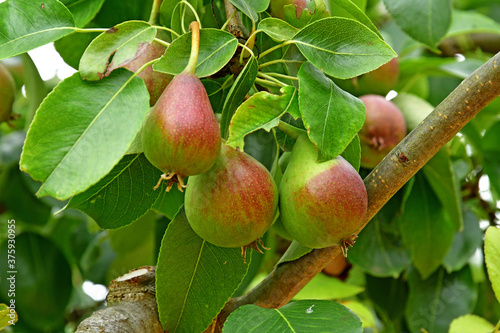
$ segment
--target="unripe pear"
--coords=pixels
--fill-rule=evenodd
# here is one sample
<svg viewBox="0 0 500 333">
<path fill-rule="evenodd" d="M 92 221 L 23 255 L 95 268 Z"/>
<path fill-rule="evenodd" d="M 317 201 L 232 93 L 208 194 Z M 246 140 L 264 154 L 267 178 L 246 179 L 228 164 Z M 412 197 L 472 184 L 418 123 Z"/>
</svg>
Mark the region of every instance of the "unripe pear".
<svg viewBox="0 0 500 333">
<path fill-rule="evenodd" d="M 189 178 L 185 199 L 185 210 L 188 221 L 195 232 L 201 237 L 212 244 L 223 247 L 244 247 L 253 243 L 267 231 L 274 221 L 278 204 L 278 189 L 271 175 L 264 166 L 247 154 L 228 146 L 223 143 L 220 156 L 212 168 L 206 172 Z"/>
<path fill-rule="evenodd" d="M 4 65 L 0 63 L 0 123 L 4 122 L 8 122 L 11 118 L 11 114 L 16 92 L 16 88 L 14 80 L 11 75 L 7 69 Z"/>
<path fill-rule="evenodd" d="M 150 105 L 152 106 L 156 103 L 160 96 L 172 79 L 171 75 L 159 72 L 153 70 L 152 66 L 149 66 L 142 71 L 138 76 L 143 79 L 150 95 Z M 153 42 L 146 45 L 135 59 L 124 66 L 123 67 L 132 71 L 135 72 L 146 63 L 154 59 L 161 57 L 165 52 L 165 47 L 157 42 Z"/>
<path fill-rule="evenodd" d="M 351 240 L 355 232 L 362 224 L 367 208 L 367 193 L 363 181 L 355 169 L 341 156 L 329 161 L 318 163 L 318 151 L 305 135 L 301 135 L 297 139 L 292 151 L 291 159 L 280 183 L 280 215 L 285 228 L 292 237 L 303 245 L 312 248 L 323 248 L 337 244 L 341 245 L 352 244 Z"/>
<path fill-rule="evenodd" d="M 366 109 L 366 115 L 364 124 L 359 133 L 361 149 L 361 165 L 365 168 L 373 168 L 380 163 L 387 154 L 405 137 L 407 132 L 405 120 L 402 113 L 395 104 L 378 95 L 364 95 L 359 98 L 364 102 Z"/>
<path fill-rule="evenodd" d="M 221 141 L 220 131 L 205 88 L 195 73 L 198 55 L 199 37 L 199 29 L 197 24 L 191 24 L 193 32 L 193 39 L 191 57 L 185 70 L 174 78 L 161 95 L 144 122 L 141 138 L 142 146 L 146 157 L 153 165 L 164 172 L 156 188 L 160 185 L 162 179 L 168 180 L 167 192 L 176 181 L 180 190 L 185 186 L 183 181 L 184 177 L 202 173 L 210 169 L 217 159 L 220 153 Z"/>
</svg>

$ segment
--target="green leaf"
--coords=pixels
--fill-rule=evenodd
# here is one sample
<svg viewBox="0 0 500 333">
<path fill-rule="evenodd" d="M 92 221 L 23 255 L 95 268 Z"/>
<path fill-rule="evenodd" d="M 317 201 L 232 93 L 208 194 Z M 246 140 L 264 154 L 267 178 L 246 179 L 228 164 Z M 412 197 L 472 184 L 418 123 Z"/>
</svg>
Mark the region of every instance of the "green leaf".
<svg viewBox="0 0 500 333">
<path fill-rule="evenodd" d="M 307 62 L 302 65 L 298 75 L 299 81 L 299 105 L 302 118 L 310 139 L 317 147 L 319 151 L 319 162 L 330 160 L 341 154 L 356 135 L 363 125 L 365 118 L 365 108 L 363 102 L 338 87 L 319 70 Z"/>
<path fill-rule="evenodd" d="M 401 243 L 401 235 L 394 231 L 394 224 L 391 224 L 385 211 L 384 207 L 370 222 L 361 232 L 355 245 L 348 253 L 349 261 L 359 266 L 373 276 L 380 277 L 392 277 L 396 278 L 410 265 L 410 257 L 408 252 Z"/>
<path fill-rule="evenodd" d="M 238 42 L 236 38 L 228 32 L 217 29 L 200 29 L 200 36 L 199 55 L 196 70 L 197 77 L 205 77 L 216 73 L 227 64 L 234 54 L 236 50 Z M 191 50 L 191 31 L 174 40 L 164 55 L 158 62 L 153 65 L 154 70 L 169 74 L 176 75 L 182 72 L 188 63 Z"/>
<path fill-rule="evenodd" d="M 258 17 L 257 13 L 265 11 L 269 7 L 270 0 L 230 0 L 231 5 L 232 4 L 239 10 L 249 17 L 252 21 L 257 22 L 259 17 Z"/>
<path fill-rule="evenodd" d="M 293 26 L 298 28 L 302 28 L 313 22 L 326 17 L 331 16 L 327 10 L 326 5 L 324 0 L 314 0 L 316 1 L 304 2 L 307 8 L 300 13 L 300 17 L 297 17 L 297 7 L 293 4 L 288 4 L 283 7 L 284 11 L 285 20 Z"/>
<path fill-rule="evenodd" d="M 352 17 L 367 27 L 381 38 L 382 38 L 381 34 L 372 22 L 364 12 L 364 11 L 359 8 L 353 1 L 349 0 L 336 0 L 330 2 L 330 12 L 335 16 L 339 16 L 335 10 L 335 7 L 339 7 Z"/>
<path fill-rule="evenodd" d="M 260 21 L 258 26 L 258 30 L 261 30 L 268 35 L 274 40 L 279 41 L 291 40 L 296 33 L 297 33 L 297 29 L 286 22 L 282 20 L 275 18 L 267 18 L 261 21 Z"/>
<path fill-rule="evenodd" d="M 39 2 L 28 0 L 10 0 L 0 3 L 0 37 L 0 59 L 8 58 L 25 52 L 54 41 L 74 31 L 75 25 L 70 11 L 60 2 L 56 0 L 47 0 L 43 2 Z"/>
<path fill-rule="evenodd" d="M 173 187 L 169 192 L 161 191 L 157 199 L 152 208 L 156 211 L 164 215 L 169 219 L 172 220 L 175 216 L 184 203 L 184 196 L 185 192 L 180 192 L 177 187 Z"/>
<path fill-rule="evenodd" d="M 221 136 L 226 139 L 229 134 L 229 130 L 230 122 L 237 108 L 243 100 L 253 85 L 258 72 L 258 64 L 255 57 L 250 57 L 247 63 L 236 79 L 228 93 L 223 106 L 221 124 Z"/>
<path fill-rule="evenodd" d="M 248 266 L 243 260 L 240 248 L 224 248 L 213 245 L 203 240 L 191 228 L 182 209 L 171 222 L 163 238 L 157 265 L 156 276 L 156 289 L 159 317 L 164 329 L 171 333 L 180 332 L 201 332 L 205 330 L 237 288 L 246 273 Z"/>
<path fill-rule="evenodd" d="M 455 178 L 455 174 L 452 167 L 450 152 L 449 147 L 444 147 L 437 152 L 424 166 L 422 169 L 424 174 L 432 188 L 450 217 L 451 221 L 454 225 L 456 230 L 461 230 L 463 226 L 463 223 L 461 207 L 461 194 L 459 186 Z"/>
<path fill-rule="evenodd" d="M 286 251 L 280 259 L 277 264 L 278 265 L 282 263 L 283 263 L 296 260 L 312 251 L 313 249 L 304 246 L 300 243 L 294 240 L 293 240 Z"/>
<path fill-rule="evenodd" d="M 406 312 L 407 323 L 412 333 L 421 333 L 423 328 L 429 333 L 446 333 L 452 320 L 455 318 L 471 312 L 474 306 L 477 296 L 476 286 L 473 281 L 470 269 L 466 266 L 463 270 L 447 275 L 442 267 L 426 280 L 422 280 L 417 272 L 413 269 L 409 270 L 408 276 L 409 288 L 409 297 Z"/>
<path fill-rule="evenodd" d="M 239 106 L 231 120 L 229 131 L 229 137 L 227 141 L 227 145 L 236 148 L 244 149 L 244 137 L 248 134 L 254 132 L 259 129 L 263 129 L 269 132 L 273 128 L 277 126 L 282 115 L 290 109 L 298 109 L 298 92 L 296 88 L 292 86 L 287 86 L 279 90 L 283 95 L 274 95 L 267 92 L 259 92 L 253 95 L 247 100 Z"/>
<path fill-rule="evenodd" d="M 315 66 L 328 75 L 342 79 L 348 79 L 373 70 L 386 63 L 397 55 L 379 36 L 362 24 L 354 20 L 345 18 L 333 17 L 319 20 L 303 28 L 294 36 L 292 41 L 295 43 L 303 55 Z"/>
<path fill-rule="evenodd" d="M 170 17 L 170 25 L 171 29 L 179 35 L 181 35 L 190 29 L 188 27 L 190 22 L 196 21 L 196 17 L 191 9 L 183 2 L 178 2 L 175 7 Z M 172 41 L 179 37 L 172 33 L 171 35 Z M 196 0 L 189 1 L 196 7 Z M 165 1 L 166 3 L 170 3 L 174 4 L 176 1 Z"/>
<path fill-rule="evenodd" d="M 458 230 L 454 237 L 452 245 L 449 251 L 446 255 L 443 261 L 443 265 L 446 269 L 448 273 L 462 269 L 467 264 L 471 257 L 482 244 L 483 233 L 479 225 L 479 221 L 477 217 L 471 210 L 464 212 L 463 217 L 463 229 L 459 232 Z"/>
<path fill-rule="evenodd" d="M 93 218 L 102 229 L 115 229 L 130 224 L 142 216 L 152 207 L 159 195 L 162 187 L 154 192 L 153 188 L 160 178 L 162 172 L 155 168 L 146 158 L 143 153 L 138 155 L 125 155 L 119 163 L 115 166 L 112 171 L 97 183 L 84 192 L 73 197 L 68 204 L 66 208 L 75 208 L 85 213 Z"/>
<path fill-rule="evenodd" d="M 359 173 L 361 154 L 360 140 L 358 135 L 355 135 L 353 139 L 341 154 L 342 158 L 343 156 Z"/>
<path fill-rule="evenodd" d="M 131 72 L 119 69 L 103 80 L 91 82 L 81 80 L 78 73 L 61 82 L 47 97 L 41 105 L 29 130 L 21 159 L 21 169 L 31 175 L 34 179 L 44 182 L 36 195 L 40 196 L 50 195 L 62 201 L 85 190 L 106 175 L 120 160 L 138 132 L 149 109 L 149 96 L 143 80 L 132 76 Z"/>
<path fill-rule="evenodd" d="M 223 333 L 266 332 L 293 332 L 310 333 L 314 332 L 349 333 L 362 333 L 362 325 L 360 319 L 348 309 L 342 305 L 331 301 L 313 300 L 303 300 L 290 303 L 278 309 L 265 309 L 252 304 L 243 306 L 234 311 L 228 318 L 223 328 Z"/>
<path fill-rule="evenodd" d="M 401 29 L 414 39 L 427 45 L 434 50 L 437 44 L 446 33 L 450 25 L 451 21 L 452 5 L 450 0 L 435 0 L 431 1 L 425 0 L 383 0 L 384 4 L 394 20 Z"/>
<path fill-rule="evenodd" d="M 223 100 L 224 94 L 224 90 L 222 84 L 214 80 L 208 79 L 202 79 L 201 82 L 203 83 L 213 110 L 216 113 L 220 113 L 223 105 L 224 99 Z"/>
<path fill-rule="evenodd" d="M 485 260 L 491 284 L 497 298 L 500 303 L 500 264 L 498 258 L 500 258 L 500 229 L 491 226 L 486 230 L 485 239 Z"/>
<path fill-rule="evenodd" d="M 424 279 L 426 278 L 439 267 L 452 244 L 455 233 L 455 226 L 444 208 L 435 194 L 429 187 L 430 186 L 422 174 L 416 174 L 413 188 L 408 198 L 403 215 L 400 218 L 400 225 L 403 241 L 410 250 L 413 264 L 418 270 Z"/>
<path fill-rule="evenodd" d="M 120 24 L 112 28 L 101 34 L 90 43 L 85 52 L 81 58 L 79 66 L 80 75 L 83 80 L 99 80 L 108 75 L 111 71 L 132 61 L 141 50 L 141 47 L 146 47 L 154 38 L 157 30 L 148 23 L 140 21 L 128 21 Z M 112 61 L 108 63 L 110 56 L 113 56 Z"/>
<path fill-rule="evenodd" d="M 476 315 L 472 314 L 468 314 L 457 318 L 452 321 L 449 329 L 448 333 L 488 333 L 492 332 L 494 328 L 493 324 L 492 324 L 485 319 Z"/>
<path fill-rule="evenodd" d="M 387 278 L 376 278 L 369 274 L 366 274 L 366 290 L 369 298 L 373 303 L 378 315 L 381 317 L 388 326 L 398 326 L 403 320 L 408 294 L 408 289 L 406 280 L 406 277 L 400 277 L 399 279 Z M 403 329 L 393 329 L 392 332 L 401 332 Z"/>
<path fill-rule="evenodd" d="M 374 332 L 377 326 L 375 317 L 372 309 L 360 302 L 356 301 L 349 300 L 341 303 L 348 308 L 356 314 L 361 319 L 363 328 L 374 328 Z"/>
<path fill-rule="evenodd" d="M 472 11 L 466 11 L 454 10 L 452 18 L 451 25 L 446 35 L 447 38 L 454 36 L 472 33 L 481 33 L 500 34 L 500 25 L 492 19 L 480 13 Z"/>
<path fill-rule="evenodd" d="M 93 39 L 97 37 L 100 34 L 96 32 L 94 33 L 72 33 L 54 42 L 54 46 L 56 50 L 61 56 L 66 63 L 78 71 L 80 60 L 86 49 Z"/>
<path fill-rule="evenodd" d="M 101 8 L 105 0 L 62 0 L 61 2 L 69 9 L 73 16 L 77 27 L 82 28 L 94 18 Z"/>
<path fill-rule="evenodd" d="M 317 274 L 294 298 L 294 300 L 314 299 L 319 300 L 330 300 L 341 299 L 354 296 L 364 291 L 363 287 L 350 284 L 344 282 L 339 279 L 322 274 Z"/>
<path fill-rule="evenodd" d="M 30 332 L 43 331 L 59 331 L 65 320 L 66 310 L 73 287 L 72 283 L 71 268 L 63 253 L 49 240 L 37 234 L 29 232 L 25 232 L 15 237 L 15 261 L 14 266 L 8 266 L 13 263 L 8 261 L 8 254 L 14 255 L 8 251 L 8 242 L 4 241 L 0 248 L 0 265 L 3 271 L 0 283 L 0 295 L 3 300 L 12 299 L 12 295 L 8 296 L 11 282 L 8 278 L 14 276 L 15 290 L 15 309 L 23 323 L 31 326 Z"/>
</svg>

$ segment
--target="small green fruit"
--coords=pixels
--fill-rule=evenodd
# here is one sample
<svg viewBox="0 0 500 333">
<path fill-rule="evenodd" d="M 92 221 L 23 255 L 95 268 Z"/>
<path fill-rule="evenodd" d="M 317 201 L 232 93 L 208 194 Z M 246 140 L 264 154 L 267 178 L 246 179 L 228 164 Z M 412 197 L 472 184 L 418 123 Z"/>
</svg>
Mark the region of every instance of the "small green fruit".
<svg viewBox="0 0 500 333">
<path fill-rule="evenodd" d="M 201 237 L 212 244 L 223 247 L 244 247 L 254 242 L 266 232 L 273 222 L 276 214 L 278 202 L 278 190 L 273 178 L 264 166 L 247 154 L 226 145 L 222 144 L 221 153 L 217 161 L 209 171 L 189 178 L 185 199 L 185 211 L 189 222 L 194 231 Z"/>
<path fill-rule="evenodd" d="M 329 161 L 318 163 L 318 151 L 305 135 L 301 135 L 297 140 L 293 148 L 290 162 L 283 176 L 280 186 L 280 213 L 281 219 L 288 233 L 296 240 L 305 246 L 313 248 L 322 248 L 349 241 L 354 233 L 362 224 L 367 208 L 367 193 L 362 179 L 353 167 L 341 156 Z"/>
<path fill-rule="evenodd" d="M 11 75 L 7 69 L 4 65 L 0 63 L 0 123 L 4 122 L 8 122 L 11 118 L 12 109 L 15 97 L 16 92 L 16 88 L 14 80 Z"/>
<path fill-rule="evenodd" d="M 364 95 L 359 98 L 365 103 L 366 111 L 365 123 L 359 133 L 361 149 L 361 165 L 365 168 L 373 168 L 380 163 L 387 154 L 405 137 L 407 132 L 405 120 L 402 113 L 395 104 L 378 95 Z"/>
</svg>

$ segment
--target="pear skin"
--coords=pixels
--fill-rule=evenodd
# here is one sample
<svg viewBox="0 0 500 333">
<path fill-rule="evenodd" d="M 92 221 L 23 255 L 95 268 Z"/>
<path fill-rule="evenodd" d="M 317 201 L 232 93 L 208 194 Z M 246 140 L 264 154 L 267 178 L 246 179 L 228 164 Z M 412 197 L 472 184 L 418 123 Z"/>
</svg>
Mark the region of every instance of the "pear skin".
<svg viewBox="0 0 500 333">
<path fill-rule="evenodd" d="M 285 228 L 292 237 L 303 245 L 312 248 L 323 248 L 337 244 L 342 245 L 345 240 L 349 240 L 362 223 L 367 209 L 367 193 L 363 181 L 355 169 L 341 156 L 329 161 L 318 163 L 318 151 L 305 135 L 300 135 L 297 140 L 292 150 L 291 158 L 280 184 L 280 215 Z"/>
</svg>

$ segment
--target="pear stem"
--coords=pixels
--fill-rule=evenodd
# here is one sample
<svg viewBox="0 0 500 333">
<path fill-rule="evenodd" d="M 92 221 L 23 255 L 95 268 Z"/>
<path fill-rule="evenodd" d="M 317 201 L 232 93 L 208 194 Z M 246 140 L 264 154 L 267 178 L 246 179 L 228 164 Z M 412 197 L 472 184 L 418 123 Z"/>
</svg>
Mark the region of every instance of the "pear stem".
<svg viewBox="0 0 500 333">
<path fill-rule="evenodd" d="M 150 17 L 148 23 L 150 23 L 152 25 L 156 25 L 158 22 L 158 16 L 162 0 L 153 0 L 153 3 L 151 12 Z"/>
<path fill-rule="evenodd" d="M 199 24 L 197 21 L 193 21 L 190 25 L 190 29 L 192 32 L 192 38 L 191 51 L 189 61 L 186 67 L 183 72 L 183 73 L 187 73 L 192 75 L 196 75 L 196 67 L 198 59 L 199 53 L 200 33 Z"/>
<path fill-rule="evenodd" d="M 306 133 L 306 131 L 298 128 L 294 126 L 288 124 L 280 120 L 278 125 L 277 128 L 285 133 L 295 140 L 301 135 L 307 134 Z"/>
</svg>

